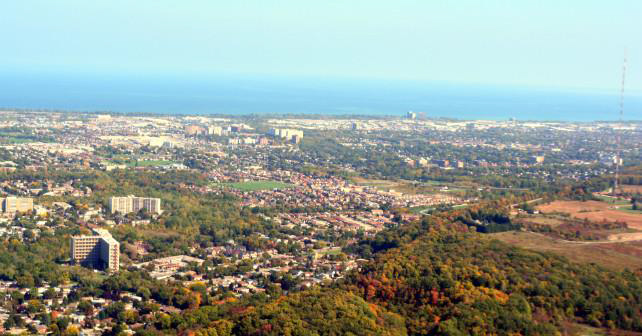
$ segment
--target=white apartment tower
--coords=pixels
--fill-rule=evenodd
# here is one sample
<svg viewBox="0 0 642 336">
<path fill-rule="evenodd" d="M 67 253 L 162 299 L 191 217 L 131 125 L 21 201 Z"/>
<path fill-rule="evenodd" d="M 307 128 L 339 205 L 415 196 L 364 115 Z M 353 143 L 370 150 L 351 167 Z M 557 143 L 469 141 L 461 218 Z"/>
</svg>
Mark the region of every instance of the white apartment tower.
<svg viewBox="0 0 642 336">
<path fill-rule="evenodd" d="M 124 197 L 110 197 L 110 205 L 111 213 L 118 212 L 122 214 L 141 211 L 139 210 L 144 209 L 151 213 L 159 214 L 162 212 L 161 207 L 161 198 L 154 198 L 136 197 L 131 195 Z"/>
</svg>

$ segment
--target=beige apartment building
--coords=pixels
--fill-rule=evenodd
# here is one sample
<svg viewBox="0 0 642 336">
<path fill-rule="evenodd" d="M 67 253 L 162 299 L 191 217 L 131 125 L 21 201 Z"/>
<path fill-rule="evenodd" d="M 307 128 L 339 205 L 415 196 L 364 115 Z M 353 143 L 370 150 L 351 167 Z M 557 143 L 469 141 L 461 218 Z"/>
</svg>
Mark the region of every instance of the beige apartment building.
<svg viewBox="0 0 642 336">
<path fill-rule="evenodd" d="M 112 273 L 119 271 L 119 244 L 111 235 L 107 230 L 99 229 L 93 229 L 95 235 L 89 236 L 75 236 L 71 238 L 70 245 L 71 259 L 73 264 L 78 264 L 87 267 L 105 270 Z"/>
<path fill-rule="evenodd" d="M 2 199 L 2 208 L 3 212 L 13 214 L 17 212 L 28 212 L 33 210 L 33 198 L 17 197 L 7 197 Z"/>
<path fill-rule="evenodd" d="M 126 196 L 124 197 L 110 197 L 110 205 L 111 213 L 115 213 L 118 212 L 122 214 L 125 214 L 133 212 L 137 212 L 144 209 L 151 213 L 155 213 L 158 214 L 162 213 L 161 206 L 161 198 L 150 198 L 130 196 Z"/>
</svg>

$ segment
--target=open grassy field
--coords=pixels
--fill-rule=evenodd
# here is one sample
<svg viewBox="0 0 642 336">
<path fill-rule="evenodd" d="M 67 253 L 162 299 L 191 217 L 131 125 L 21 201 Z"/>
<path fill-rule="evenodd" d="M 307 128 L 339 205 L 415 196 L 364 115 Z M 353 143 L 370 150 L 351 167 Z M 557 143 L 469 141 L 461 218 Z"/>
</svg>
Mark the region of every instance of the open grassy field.
<svg viewBox="0 0 642 336">
<path fill-rule="evenodd" d="M 242 191 L 254 191 L 263 190 L 282 189 L 291 188 L 295 186 L 293 185 L 278 181 L 248 181 L 246 182 L 224 183 L 217 184 L 217 186 L 228 187 Z"/>
<path fill-rule="evenodd" d="M 410 212 L 414 214 L 421 214 L 425 211 L 434 209 L 436 207 L 432 206 L 416 206 L 418 207 L 413 207 L 409 208 Z"/>
<path fill-rule="evenodd" d="M 34 136 L 29 134 L 24 134 L 20 132 L 0 132 L 0 143 L 17 144 L 28 143 L 37 142 L 35 141 L 44 142 L 48 142 L 48 139 L 35 140 L 38 139 Z"/>
<path fill-rule="evenodd" d="M 582 263 L 595 263 L 609 269 L 620 271 L 626 268 L 633 270 L 642 269 L 642 241 L 618 242 L 609 243 L 597 242 L 571 242 L 552 238 L 538 233 L 513 231 L 490 234 L 490 236 L 512 245 L 532 250 L 543 252 L 552 252 L 566 257 L 572 261 Z"/>
<path fill-rule="evenodd" d="M 134 161 L 127 163 L 130 166 L 138 166 L 142 167 L 157 166 L 162 166 L 166 165 L 175 164 L 176 162 L 168 160 L 143 160 L 139 161 Z"/>
<path fill-rule="evenodd" d="M 342 252 L 340 247 L 336 247 L 338 248 L 329 248 L 321 250 L 320 250 L 316 253 L 320 256 L 331 255 L 337 255 L 341 253 Z"/>
<path fill-rule="evenodd" d="M 440 189 L 444 186 L 448 186 L 449 190 L 447 192 L 457 193 L 460 192 L 464 192 L 468 189 L 474 188 L 471 186 L 446 182 L 432 181 L 428 181 L 417 183 L 413 181 L 401 180 L 383 180 L 367 179 L 360 177 L 351 177 L 351 181 L 355 184 L 363 186 L 368 186 L 376 188 L 383 191 L 390 191 L 392 190 L 406 194 L 429 194 L 437 192 L 444 192 Z"/>
<path fill-rule="evenodd" d="M 603 195 L 593 195 L 602 201 L 609 204 L 614 205 L 626 205 L 630 204 L 630 202 L 626 200 L 618 199 L 611 197 L 610 197 Z"/>
<path fill-rule="evenodd" d="M 528 217 L 528 221 L 538 224 L 542 225 L 546 225 L 552 227 L 556 227 L 561 225 L 565 223 L 564 219 L 556 217 L 557 216 L 547 215 L 536 215 L 534 216 L 530 216 Z"/>
<path fill-rule="evenodd" d="M 352 177 L 351 178 L 352 182 L 359 185 L 365 186 L 386 187 L 394 187 L 399 185 L 400 183 L 396 181 L 392 180 L 385 180 L 367 179 L 362 177 L 356 176 Z"/>
<path fill-rule="evenodd" d="M 399 180 L 385 180 L 367 179 L 360 177 L 352 177 L 351 180 L 355 185 L 373 187 L 383 191 L 388 191 L 393 190 L 399 192 L 410 194 L 424 193 L 432 191 L 432 189 L 419 186 L 414 184 Z"/>
<path fill-rule="evenodd" d="M 544 213 L 558 212 L 567 213 L 574 217 L 582 219 L 586 219 L 597 222 L 608 221 L 612 222 L 617 221 L 626 222 L 630 228 L 642 230 L 642 213 L 639 214 L 632 211 L 627 211 L 624 205 L 611 204 L 600 201 L 556 201 L 548 204 L 539 205 L 537 209 Z M 622 209 L 617 208 L 621 205 Z"/>
</svg>

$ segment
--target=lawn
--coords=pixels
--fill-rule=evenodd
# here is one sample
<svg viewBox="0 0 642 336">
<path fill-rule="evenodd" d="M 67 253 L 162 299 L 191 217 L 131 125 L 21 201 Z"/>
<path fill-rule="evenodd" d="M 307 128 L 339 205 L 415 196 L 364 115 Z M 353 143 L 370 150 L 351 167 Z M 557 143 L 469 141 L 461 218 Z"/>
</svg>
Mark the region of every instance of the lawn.
<svg viewBox="0 0 642 336">
<path fill-rule="evenodd" d="M 417 207 L 412 207 L 409 209 L 411 213 L 416 214 L 423 214 L 424 211 L 429 210 L 433 210 L 436 208 L 433 206 L 415 206 Z"/>
<path fill-rule="evenodd" d="M 338 248 L 331 248 L 320 250 L 319 249 L 318 254 L 323 255 L 339 255 L 342 251 L 340 247 L 336 247 Z"/>
<path fill-rule="evenodd" d="M 609 197 L 601 195 L 596 195 L 597 198 L 606 203 L 617 205 L 623 205 L 630 204 L 630 202 L 626 200 L 616 199 Z"/>
<path fill-rule="evenodd" d="M 283 189 L 290 188 L 294 187 L 294 185 L 278 181 L 249 181 L 245 182 L 225 183 L 215 184 L 219 186 L 226 187 L 236 189 L 242 191 L 255 191 L 262 190 Z"/>
<path fill-rule="evenodd" d="M 176 162 L 168 160 L 142 160 L 140 161 L 132 161 L 125 163 L 129 166 L 135 167 L 137 166 L 141 167 L 160 166 L 175 164 Z"/>
<path fill-rule="evenodd" d="M 37 136 L 29 134 L 25 134 L 18 132 L 0 132 L 0 142 L 3 143 L 17 144 L 37 142 L 50 142 L 50 140 L 45 138 L 40 139 L 39 140 Z"/>
<path fill-rule="evenodd" d="M 451 207 L 454 209 L 464 208 L 469 206 L 469 204 L 458 204 L 460 205 L 455 205 Z"/>
</svg>

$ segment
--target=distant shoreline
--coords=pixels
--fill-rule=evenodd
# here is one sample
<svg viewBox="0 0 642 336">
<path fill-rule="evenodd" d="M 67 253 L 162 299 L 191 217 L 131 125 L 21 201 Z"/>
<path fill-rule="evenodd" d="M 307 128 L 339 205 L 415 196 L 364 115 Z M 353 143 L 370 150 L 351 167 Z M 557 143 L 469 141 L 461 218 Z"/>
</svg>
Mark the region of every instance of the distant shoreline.
<svg viewBox="0 0 642 336">
<path fill-rule="evenodd" d="M 328 114 L 324 115 L 318 114 L 276 114 L 264 113 L 232 115 L 226 114 L 182 114 L 147 112 L 127 112 L 105 111 L 84 111 L 49 109 L 36 109 L 5 107 L 0 107 L 0 115 L 4 113 L 56 113 L 76 115 L 107 115 L 129 117 L 198 117 L 215 118 L 238 119 L 309 119 L 332 120 L 407 120 L 404 116 L 392 115 L 340 115 Z M 520 123 L 525 122 L 560 123 L 587 124 L 585 123 L 617 123 L 642 124 L 642 119 L 638 120 L 604 120 L 584 121 L 562 120 L 522 120 L 516 119 L 512 120 L 506 119 L 462 119 L 443 117 L 432 117 L 434 118 L 417 119 L 417 121 L 434 121 L 457 122 L 492 121 L 499 122 L 503 121 Z"/>
<path fill-rule="evenodd" d="M 443 83 L 384 81 L 315 81 L 298 79 L 286 80 L 222 79 L 197 80 L 193 79 L 172 79 L 116 78 L 44 76 L 11 76 L 0 78 L 0 105 L 5 109 L 91 113 L 106 113 L 130 115 L 180 115 L 269 117 L 297 116 L 304 118 L 319 116 L 335 118 L 402 118 L 410 109 L 423 118 L 454 120 L 493 120 L 572 121 L 576 122 L 615 121 L 619 119 L 619 93 L 560 91 L 518 87 L 508 87 Z M 630 95 L 625 97 L 623 120 L 642 120 L 642 96 Z"/>
</svg>

